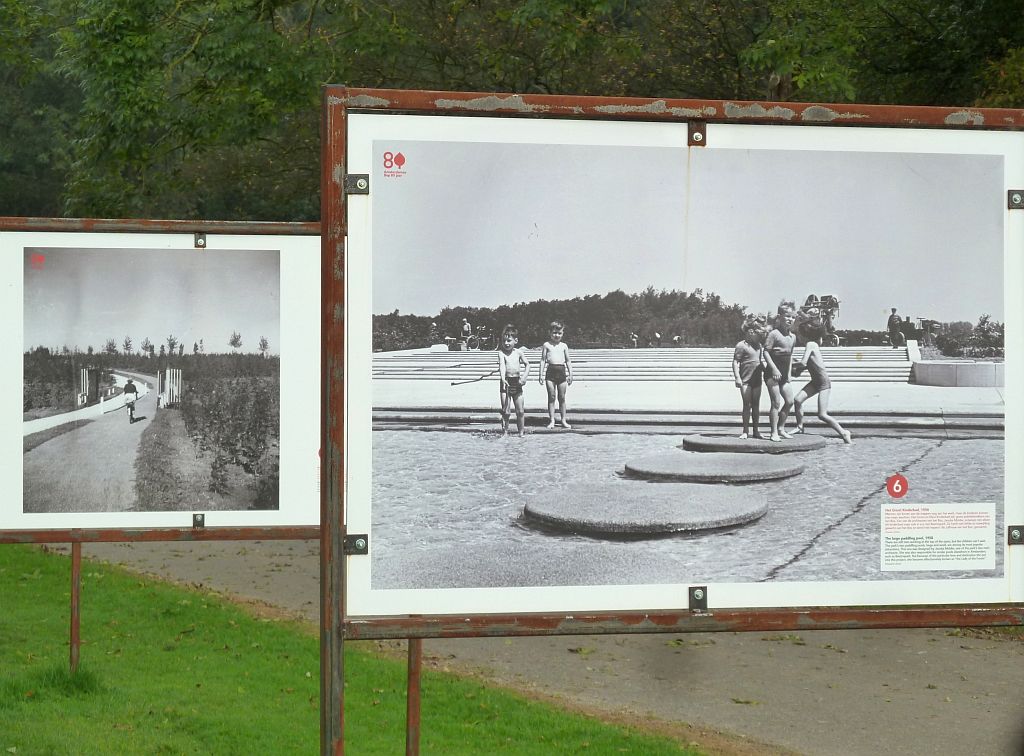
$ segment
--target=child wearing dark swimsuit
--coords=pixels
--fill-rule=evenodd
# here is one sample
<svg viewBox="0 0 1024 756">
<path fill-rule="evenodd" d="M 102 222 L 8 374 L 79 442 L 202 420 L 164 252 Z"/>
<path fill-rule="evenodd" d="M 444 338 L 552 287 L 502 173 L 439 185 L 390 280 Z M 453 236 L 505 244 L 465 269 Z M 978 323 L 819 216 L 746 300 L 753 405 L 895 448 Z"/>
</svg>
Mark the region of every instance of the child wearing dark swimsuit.
<svg viewBox="0 0 1024 756">
<path fill-rule="evenodd" d="M 847 443 L 851 443 L 851 433 L 843 428 L 828 412 L 829 401 L 831 392 L 831 382 L 824 364 L 819 344 L 823 331 L 822 327 L 812 322 L 808 321 L 800 324 L 799 329 L 801 335 L 807 342 L 801 359 L 794 367 L 793 374 L 798 375 L 806 369 L 810 380 L 799 392 L 795 398 L 796 433 L 804 433 L 804 421 L 803 404 L 812 397 L 818 396 L 818 418 L 832 429 Z"/>
<path fill-rule="evenodd" d="M 745 321 L 743 327 L 745 339 L 737 343 L 734 353 L 732 367 L 735 385 L 740 391 L 742 403 L 742 419 L 743 427 L 740 438 L 745 439 L 749 437 L 762 438 L 758 429 L 759 419 L 759 407 L 764 369 L 764 358 L 762 346 L 766 321 L 752 317 Z"/>
<path fill-rule="evenodd" d="M 507 325 L 502 332 L 501 346 L 498 353 L 499 394 L 501 401 L 501 418 L 503 435 L 507 435 L 510 418 L 510 404 L 515 407 L 519 437 L 525 436 L 525 416 L 523 390 L 531 366 L 524 353 L 524 349 L 518 348 L 518 331 L 513 325 Z"/>
<path fill-rule="evenodd" d="M 562 341 L 564 333 L 564 324 L 560 321 L 554 321 L 550 324 L 549 341 L 545 342 L 541 350 L 539 382 L 547 387 L 549 421 L 547 428 L 555 428 L 555 408 L 556 396 L 559 407 L 560 421 L 563 428 L 572 429 L 566 418 L 566 390 L 573 380 L 568 346 Z"/>
<path fill-rule="evenodd" d="M 790 379 L 793 353 L 796 337 L 791 331 L 795 318 L 796 309 L 793 301 L 782 301 L 778 307 L 775 327 L 765 339 L 764 350 L 767 358 L 765 362 L 765 381 L 771 396 L 771 407 L 770 411 L 771 433 L 770 439 L 777 442 L 793 436 L 785 431 L 785 422 L 794 405 L 794 389 Z"/>
</svg>

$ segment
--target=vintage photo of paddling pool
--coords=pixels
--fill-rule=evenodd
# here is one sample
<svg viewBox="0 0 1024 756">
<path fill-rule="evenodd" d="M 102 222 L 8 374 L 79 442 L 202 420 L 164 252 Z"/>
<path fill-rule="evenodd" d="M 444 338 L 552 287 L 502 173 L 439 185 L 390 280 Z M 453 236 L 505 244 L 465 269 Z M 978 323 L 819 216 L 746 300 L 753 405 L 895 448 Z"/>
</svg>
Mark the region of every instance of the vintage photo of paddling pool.
<svg viewBox="0 0 1024 756">
<path fill-rule="evenodd" d="M 280 459 L 280 256 L 277 250 L 212 250 L 30 247 L 24 249 L 23 390 L 23 513 L 196 512 L 278 510 Z"/>
<path fill-rule="evenodd" d="M 524 127 L 523 138 L 489 143 L 478 128 L 466 141 L 375 133 L 366 239 L 372 238 L 372 334 L 358 333 L 352 343 L 372 348 L 372 477 L 369 587 L 372 592 L 448 589 L 811 583 L 873 584 L 998 579 L 1004 576 L 1005 448 L 1005 365 L 1018 331 L 1020 282 L 1004 279 L 1005 156 L 961 153 L 939 134 L 888 146 L 884 134 L 790 127 L 789 143 L 710 126 L 705 148 L 646 138 L 639 123 L 637 142 L 600 144 L 598 124 L 586 144 L 546 143 Z M 929 515 L 902 531 L 893 516 Z M 870 601 L 868 590 L 822 601 Z M 358 242 L 362 228 L 356 216 L 350 234 Z M 910 585 L 898 598 L 916 601 Z"/>
</svg>

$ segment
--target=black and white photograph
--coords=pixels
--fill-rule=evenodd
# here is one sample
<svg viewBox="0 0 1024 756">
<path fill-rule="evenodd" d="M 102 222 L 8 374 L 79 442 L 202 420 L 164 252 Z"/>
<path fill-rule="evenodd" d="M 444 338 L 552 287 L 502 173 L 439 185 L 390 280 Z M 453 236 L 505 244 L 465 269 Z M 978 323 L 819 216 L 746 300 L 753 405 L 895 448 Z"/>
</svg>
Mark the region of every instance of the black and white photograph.
<svg viewBox="0 0 1024 756">
<path fill-rule="evenodd" d="M 192 233 L 162 233 L 29 231 L 0 233 L 1 315 L 14 345 L 0 372 L 0 414 L 10 432 L 0 436 L 0 480 L 10 495 L 0 502 L 0 529 L 25 530 L 81 528 L 192 528 L 197 514 L 207 526 L 311 526 L 319 522 L 320 372 L 320 301 L 309 293 L 320 289 L 320 243 L 316 235 L 208 234 L 200 247 Z"/>
<path fill-rule="evenodd" d="M 25 513 L 54 512 L 277 510 L 279 506 L 280 434 L 280 254 L 276 251 L 231 251 L 27 248 L 24 252 L 23 505 Z"/>
<path fill-rule="evenodd" d="M 348 305 L 349 397 L 369 393 L 372 409 L 349 415 L 349 430 L 372 447 L 350 458 L 349 532 L 368 527 L 371 558 L 352 562 L 350 605 L 358 613 L 664 608 L 686 605 L 686 585 L 707 585 L 723 606 L 833 605 L 957 600 L 960 595 L 1006 597 L 1007 433 L 1019 419 L 1005 377 L 1018 358 L 1020 279 L 1008 277 L 1006 254 L 1022 233 L 1006 216 L 1006 182 L 1021 181 L 1014 135 L 925 133 L 888 140 L 887 130 L 713 126 L 703 148 L 686 148 L 686 128 L 620 123 L 604 142 L 604 123 L 576 124 L 581 141 L 574 144 L 560 123 L 548 140 L 537 122 L 490 126 L 485 119 L 459 119 L 463 142 L 410 118 L 353 118 L 352 159 L 372 176 L 369 198 L 350 198 L 350 277 L 373 285 Z"/>
</svg>

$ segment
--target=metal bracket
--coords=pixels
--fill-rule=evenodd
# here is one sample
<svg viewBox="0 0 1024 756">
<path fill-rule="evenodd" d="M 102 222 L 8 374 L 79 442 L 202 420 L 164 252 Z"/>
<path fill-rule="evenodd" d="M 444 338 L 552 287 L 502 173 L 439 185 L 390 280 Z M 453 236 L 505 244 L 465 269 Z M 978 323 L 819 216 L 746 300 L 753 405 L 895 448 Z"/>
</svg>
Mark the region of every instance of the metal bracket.
<svg viewBox="0 0 1024 756">
<path fill-rule="evenodd" d="M 205 528 L 205 515 L 202 513 L 194 513 L 192 516 L 193 528 Z"/>
<path fill-rule="evenodd" d="M 1020 545 L 1024 544 L 1024 525 L 1013 525 L 1008 527 L 1008 545 Z"/>
<path fill-rule="evenodd" d="M 344 181 L 344 190 L 345 194 L 358 194 L 369 195 L 369 174 L 346 174 Z"/>
<path fill-rule="evenodd" d="M 701 147 L 706 146 L 706 123 L 702 121 L 690 121 L 688 124 L 688 146 L 693 147 Z"/>
<path fill-rule="evenodd" d="M 689 602 L 689 609 L 692 611 L 706 611 L 708 607 L 707 594 L 707 586 L 693 586 L 688 588 Z"/>
<path fill-rule="evenodd" d="M 356 534 L 354 535 L 345 535 L 343 545 L 343 553 L 346 555 L 368 555 L 368 534 Z"/>
<path fill-rule="evenodd" d="M 1008 190 L 1007 197 L 1008 209 L 1024 209 L 1024 189 L 1018 189 L 1014 190 Z"/>
<path fill-rule="evenodd" d="M 206 234 L 203 232 L 196 232 L 194 235 L 194 244 L 195 248 L 202 249 L 206 249 L 207 243 Z"/>
</svg>

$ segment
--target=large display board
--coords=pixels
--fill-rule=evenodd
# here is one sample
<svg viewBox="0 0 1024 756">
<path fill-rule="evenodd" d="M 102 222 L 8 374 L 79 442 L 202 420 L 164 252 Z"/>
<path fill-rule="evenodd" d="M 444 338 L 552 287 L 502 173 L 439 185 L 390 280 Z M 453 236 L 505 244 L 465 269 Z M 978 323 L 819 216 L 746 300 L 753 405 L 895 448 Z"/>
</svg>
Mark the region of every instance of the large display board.
<svg viewBox="0 0 1024 756">
<path fill-rule="evenodd" d="M 1021 384 L 1024 211 L 1008 209 L 1008 191 L 1024 186 L 1024 134 L 1011 131 L 708 123 L 695 147 L 690 124 L 352 112 L 345 122 L 347 173 L 368 176 L 369 192 L 348 194 L 345 281 L 345 529 L 368 537 L 369 553 L 346 557 L 346 616 L 378 616 L 667 611 L 686 609 L 691 587 L 702 586 L 710 608 L 826 607 L 1003 603 L 1024 600 L 1024 560 L 1007 543 L 1007 525 L 1024 522 L 1021 471 L 1011 463 L 1022 448 Z M 612 537 L 538 525 L 529 509 L 588 512 L 596 503 L 625 502 L 638 509 L 702 495 L 680 483 L 636 479 L 627 474 L 635 461 L 675 454 L 685 432 L 659 432 L 658 415 L 733 415 L 736 422 L 715 432 L 739 433 L 741 400 L 728 372 L 712 381 L 648 370 L 650 361 L 681 365 L 689 349 L 673 346 L 671 333 L 643 333 L 620 349 L 574 348 L 573 299 L 609 308 L 617 297 L 672 291 L 700 294 L 744 314 L 773 312 L 781 299 L 802 304 L 809 295 L 836 297 L 844 332 L 883 331 L 894 306 L 904 316 L 949 323 L 1005 322 L 1004 386 L 940 387 L 915 384 L 908 364 L 923 357 L 907 352 L 901 381 L 870 372 L 888 357 L 851 342 L 822 352 L 835 377 L 830 402 L 836 417 L 874 417 L 848 444 L 821 423 L 810 433 L 825 438 L 825 447 L 800 456 L 801 474 L 743 486 L 718 484 L 743 503 L 764 501 L 764 509 L 745 524 L 656 537 Z M 546 392 L 536 381 L 542 337 L 524 345 L 533 370 L 524 392 L 529 424 L 524 438 L 500 433 L 497 353 L 482 346 L 447 353 L 439 345 L 464 346 L 458 332 L 389 350 L 379 344 L 382 330 L 401 328 L 403 314 L 438 320 L 457 309 L 527 329 L 522 302 L 561 302 L 546 317 L 563 321 L 578 379 L 567 390 L 570 411 L 641 416 L 629 433 L 610 433 L 593 419 L 548 432 Z M 994 433 L 967 433 L 980 417 Z M 428 422 L 430 413 L 469 420 Z"/>
<path fill-rule="evenodd" d="M 3 434 L 1 530 L 33 531 L 82 529 L 223 528 L 315 527 L 319 523 L 320 325 L 319 287 L 320 251 L 317 236 L 218 234 L 166 233 L 7 231 L 0 234 L 0 257 L 4 294 L 0 306 L 12 346 L 5 364 L 0 412 L 10 433 Z"/>
</svg>

